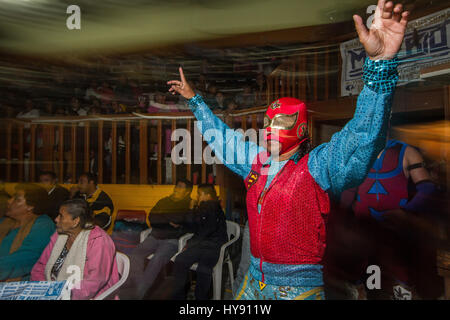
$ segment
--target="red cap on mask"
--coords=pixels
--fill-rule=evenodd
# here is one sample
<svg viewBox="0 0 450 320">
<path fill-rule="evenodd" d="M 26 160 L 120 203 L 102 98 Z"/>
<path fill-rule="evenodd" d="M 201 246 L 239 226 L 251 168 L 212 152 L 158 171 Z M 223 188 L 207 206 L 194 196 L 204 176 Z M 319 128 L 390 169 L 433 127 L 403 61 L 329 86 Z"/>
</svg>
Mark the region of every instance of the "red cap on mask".
<svg viewBox="0 0 450 320">
<path fill-rule="evenodd" d="M 280 151 L 280 155 L 290 151 L 299 145 L 308 138 L 307 133 L 307 109 L 305 103 L 302 101 L 294 98 L 284 97 L 273 102 L 269 105 L 264 118 L 264 126 L 265 132 L 264 137 L 266 141 L 277 140 L 282 144 L 282 148 Z"/>
</svg>

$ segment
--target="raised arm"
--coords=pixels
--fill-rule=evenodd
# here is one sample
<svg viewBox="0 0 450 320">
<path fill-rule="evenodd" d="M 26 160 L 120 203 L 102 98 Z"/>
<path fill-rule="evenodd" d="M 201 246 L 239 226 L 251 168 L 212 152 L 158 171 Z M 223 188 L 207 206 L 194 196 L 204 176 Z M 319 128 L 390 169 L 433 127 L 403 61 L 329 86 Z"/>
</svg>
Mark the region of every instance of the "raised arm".
<svg viewBox="0 0 450 320">
<path fill-rule="evenodd" d="M 245 141 L 244 135 L 238 131 L 231 129 L 213 113 L 203 100 L 201 96 L 195 94 L 186 80 L 181 67 L 179 69 L 181 81 L 173 80 L 167 83 L 172 86 L 169 90 L 172 94 L 179 93 L 189 101 L 189 105 L 197 120 L 197 126 L 203 137 L 214 152 L 216 157 L 231 170 L 239 175 L 243 178 L 246 178 L 250 172 L 252 162 L 256 155 L 265 149 L 250 141 Z"/>
<path fill-rule="evenodd" d="M 360 184 L 364 179 L 379 152 L 385 147 L 387 127 L 391 111 L 392 98 L 398 77 L 396 55 L 401 46 L 406 28 L 408 12 L 404 12 L 401 4 L 394 6 L 392 2 L 385 3 L 385 0 L 379 0 L 375 14 L 375 18 L 370 30 L 366 29 L 360 17 L 355 15 L 354 19 L 359 38 L 364 47 L 369 58 L 365 61 L 363 78 L 365 85 L 357 100 L 357 105 L 354 117 L 342 130 L 333 135 L 330 141 L 319 146 L 310 153 L 308 164 L 309 169 L 318 184 L 325 190 L 329 190 L 333 195 L 337 196 L 344 190 Z"/>
</svg>

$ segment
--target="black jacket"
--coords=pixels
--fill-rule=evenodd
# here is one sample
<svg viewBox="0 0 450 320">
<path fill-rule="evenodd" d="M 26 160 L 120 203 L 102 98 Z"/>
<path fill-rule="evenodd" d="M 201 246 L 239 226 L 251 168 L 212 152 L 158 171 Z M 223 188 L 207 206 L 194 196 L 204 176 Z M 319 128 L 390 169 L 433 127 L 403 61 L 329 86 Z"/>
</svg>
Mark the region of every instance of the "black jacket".
<svg viewBox="0 0 450 320">
<path fill-rule="evenodd" d="M 53 191 L 49 194 L 48 201 L 49 201 L 47 209 L 47 215 L 53 220 L 58 216 L 59 212 L 59 208 L 61 204 L 65 201 L 69 199 L 70 195 L 69 191 L 63 187 L 56 185 Z"/>
<path fill-rule="evenodd" d="M 170 196 L 159 200 L 150 212 L 149 217 L 150 225 L 152 229 L 151 235 L 158 239 L 177 239 L 185 233 L 183 225 L 186 214 L 191 210 L 189 208 L 191 200 L 189 196 L 184 199 L 179 201 L 174 201 Z M 171 222 L 182 225 L 180 227 L 176 228 L 169 224 Z"/>
<path fill-rule="evenodd" d="M 209 247 L 219 247 L 228 241 L 226 222 L 224 213 L 218 201 L 204 201 L 189 214 L 186 218 L 185 225 L 186 231 L 194 233 L 194 235 L 187 243 L 187 249 L 194 246 Z"/>
</svg>

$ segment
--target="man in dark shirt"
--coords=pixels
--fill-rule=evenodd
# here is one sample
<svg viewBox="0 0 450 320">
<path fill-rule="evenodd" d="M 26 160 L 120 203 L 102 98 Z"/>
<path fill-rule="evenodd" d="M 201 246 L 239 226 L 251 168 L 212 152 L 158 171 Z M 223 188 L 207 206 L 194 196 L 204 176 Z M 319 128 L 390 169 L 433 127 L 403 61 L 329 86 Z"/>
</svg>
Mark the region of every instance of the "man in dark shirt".
<svg viewBox="0 0 450 320">
<path fill-rule="evenodd" d="M 149 236 L 133 250 L 130 256 L 130 265 L 131 269 L 129 279 L 121 291 L 120 295 L 121 299 L 142 299 L 155 280 L 160 271 L 170 260 L 173 255 L 175 255 L 178 249 L 178 239 L 184 232 L 182 224 L 185 216 L 189 211 L 191 200 L 190 195 L 192 191 L 192 185 L 191 181 L 179 179 L 172 194 L 168 197 L 159 200 L 149 214 L 149 219 L 152 230 Z M 144 264 L 150 254 L 154 255 L 144 269 Z"/>
<path fill-rule="evenodd" d="M 90 173 L 84 173 L 79 176 L 78 185 L 72 187 L 70 191 L 70 199 L 81 198 L 85 200 L 89 203 L 92 213 L 94 217 L 94 223 L 105 230 L 110 226 L 111 222 L 111 218 L 114 208 L 113 203 L 111 199 L 108 194 L 101 190 L 97 185 L 97 181 L 96 176 Z"/>
<path fill-rule="evenodd" d="M 174 267 L 175 281 L 173 295 L 175 299 L 186 299 L 184 289 L 190 268 L 194 263 L 198 262 L 197 273 L 197 282 L 195 292 L 195 296 L 197 300 L 207 300 L 212 278 L 212 271 L 218 260 L 220 253 L 221 246 L 228 241 L 227 230 L 225 216 L 218 200 L 216 192 L 213 185 L 207 184 L 203 184 L 198 187 L 198 204 L 186 218 L 185 223 L 186 230 L 195 234 L 187 243 L 183 251 L 176 258 Z"/>
<path fill-rule="evenodd" d="M 65 201 L 69 199 L 70 194 L 68 190 L 61 186 L 57 184 L 57 179 L 55 173 L 50 171 L 45 171 L 40 173 L 39 180 L 42 185 L 46 190 L 49 196 L 49 204 L 47 212 L 47 215 L 53 220 L 58 216 L 59 212 L 59 208 L 61 204 Z"/>
</svg>

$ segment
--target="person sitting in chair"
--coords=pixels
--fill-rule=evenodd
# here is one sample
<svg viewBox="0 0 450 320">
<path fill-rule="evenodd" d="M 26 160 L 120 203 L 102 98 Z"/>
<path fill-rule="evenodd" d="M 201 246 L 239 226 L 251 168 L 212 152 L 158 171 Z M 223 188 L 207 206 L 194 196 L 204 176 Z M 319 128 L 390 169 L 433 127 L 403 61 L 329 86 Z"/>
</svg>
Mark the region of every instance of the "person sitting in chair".
<svg viewBox="0 0 450 320">
<path fill-rule="evenodd" d="M 56 219 L 56 231 L 51 238 L 50 242 L 31 271 L 31 281 L 58 281 L 69 280 L 76 272 L 73 267 L 77 268 L 80 276 L 79 280 L 74 282 L 71 294 L 71 300 L 85 300 L 94 298 L 102 293 L 119 281 L 119 276 L 116 258 L 116 250 L 112 239 L 99 226 L 94 226 L 91 210 L 88 203 L 82 199 L 66 200 L 60 207 L 59 214 Z"/>
<path fill-rule="evenodd" d="M 178 238 L 185 233 L 183 229 L 182 224 L 185 215 L 189 212 L 189 208 L 191 201 L 192 184 L 189 180 L 179 179 L 171 195 L 158 201 L 149 213 L 149 220 L 152 230 L 149 236 L 133 250 L 129 257 L 131 270 L 129 279 L 123 287 L 120 294 L 121 299 L 143 299 L 147 291 L 153 284 L 162 268 L 170 261 L 171 257 L 175 255 L 178 249 Z M 152 254 L 154 254 L 145 268 L 144 265 L 147 257 Z"/>
<path fill-rule="evenodd" d="M 195 292 L 195 296 L 197 300 L 207 300 L 212 278 L 212 271 L 218 260 L 220 253 L 221 246 L 228 241 L 227 230 L 225 216 L 220 205 L 214 186 L 210 184 L 203 184 L 198 186 L 198 205 L 193 206 L 193 211 L 186 218 L 185 225 L 187 231 L 195 233 L 193 237 L 189 239 L 184 249 L 176 258 L 174 268 L 175 282 L 173 295 L 174 299 L 185 299 L 185 287 L 186 281 L 190 268 L 194 263 L 198 262 L 197 273 L 197 282 Z"/>
<path fill-rule="evenodd" d="M 15 194 L 8 201 L 8 208 L 5 216 L 0 219 L 0 281 L 27 281 L 30 275 L 30 271 L 49 242 L 55 228 L 53 221 L 46 215 L 47 201 L 47 193 L 45 189 L 35 184 L 18 184 L 15 188 Z"/>
<path fill-rule="evenodd" d="M 114 205 L 109 195 L 98 187 L 96 176 L 90 173 L 84 173 L 79 176 L 78 185 L 72 187 L 70 191 L 71 193 L 71 199 L 81 198 L 88 202 L 92 211 L 94 218 L 94 223 L 106 231 L 111 224 L 112 220 L 111 216 L 114 210 Z"/>
</svg>

